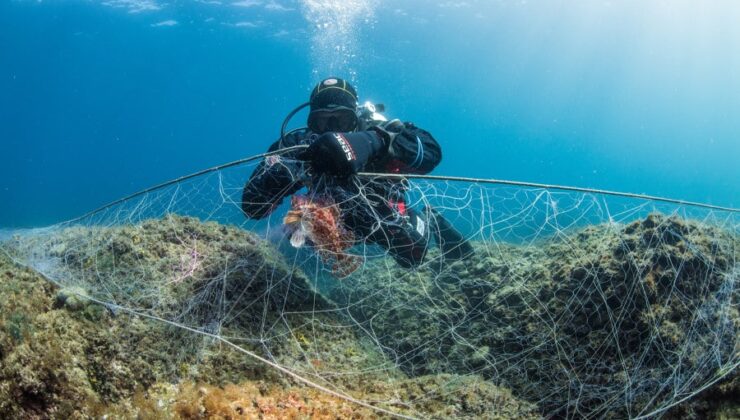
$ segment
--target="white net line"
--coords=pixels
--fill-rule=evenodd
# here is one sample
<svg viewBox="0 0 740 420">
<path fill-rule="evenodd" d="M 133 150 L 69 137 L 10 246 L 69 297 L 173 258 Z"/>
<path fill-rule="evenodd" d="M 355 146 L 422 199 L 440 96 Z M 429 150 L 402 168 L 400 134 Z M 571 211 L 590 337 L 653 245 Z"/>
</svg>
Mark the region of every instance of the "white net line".
<svg viewBox="0 0 740 420">
<path fill-rule="evenodd" d="M 486 387 L 508 388 L 517 399 L 535 404 L 537 413 L 554 417 L 639 416 L 659 413 L 729 374 L 735 374 L 738 361 L 738 213 L 581 192 L 452 181 L 415 179 L 407 183 L 406 206 L 429 220 L 432 207 L 466 237 L 476 253 L 464 260 L 452 261 L 433 245 L 419 266 L 405 269 L 380 244 L 391 241 L 386 224 L 394 215 L 377 213 L 386 203 L 375 193 L 390 182 L 386 178 L 356 177 L 353 194 L 323 203 L 304 191 L 299 193 L 320 206 L 302 214 L 301 225 L 319 222 L 308 217 L 336 206 L 342 215 L 360 210 L 374 217 L 361 233 L 337 236 L 344 243 L 323 247 L 310 241 L 297 248 L 290 245 L 291 233 L 282 222 L 291 209 L 288 201 L 262 221 L 246 220 L 241 210 L 243 182 L 257 166 L 249 161 L 151 190 L 68 223 L 11 236 L 3 246 L 17 260 L 64 287 L 120 309 L 160 319 L 227 341 L 317 385 L 360 402 L 401 414 L 422 417 L 437 415 L 433 407 Z M 173 331 L 174 359 L 191 357 L 214 344 Z M 462 414 L 485 416 L 504 408 L 505 402 L 484 393 L 483 403 Z M 410 398 L 393 390 L 421 377 L 434 383 Z M 337 279 L 337 272 L 358 259 L 362 264 L 344 279 Z"/>
</svg>

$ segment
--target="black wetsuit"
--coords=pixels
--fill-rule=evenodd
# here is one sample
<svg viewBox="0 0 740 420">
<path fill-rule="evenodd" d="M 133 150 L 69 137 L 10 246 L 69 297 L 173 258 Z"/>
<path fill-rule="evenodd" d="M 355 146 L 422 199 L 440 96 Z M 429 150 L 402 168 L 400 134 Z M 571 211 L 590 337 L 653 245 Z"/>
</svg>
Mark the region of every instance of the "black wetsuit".
<svg viewBox="0 0 740 420">
<path fill-rule="evenodd" d="M 340 207 L 345 226 L 354 233 L 356 240 L 379 245 L 389 251 L 399 264 L 405 267 L 419 266 L 425 256 L 429 241 L 427 218 L 406 207 L 405 198 L 406 187 L 402 181 L 386 179 L 358 182 L 352 177 L 346 178 L 321 176 L 311 180 L 310 192 L 329 195 Z M 269 157 L 262 161 L 248 180 L 243 190 L 242 209 L 249 218 L 260 219 L 270 214 L 283 200 L 305 186 L 300 178 L 303 171 L 303 163 L 298 159 L 299 151 Z M 397 136 L 390 148 L 386 147 L 364 165 L 363 171 L 381 173 L 408 173 L 427 174 L 438 165 L 442 158 L 440 146 L 430 133 L 409 123 L 404 123 L 406 133 L 411 135 Z M 299 145 L 310 145 L 318 137 L 308 131 L 298 131 L 273 144 L 268 151 Z M 375 131 L 364 131 L 354 135 L 378 136 Z"/>
</svg>

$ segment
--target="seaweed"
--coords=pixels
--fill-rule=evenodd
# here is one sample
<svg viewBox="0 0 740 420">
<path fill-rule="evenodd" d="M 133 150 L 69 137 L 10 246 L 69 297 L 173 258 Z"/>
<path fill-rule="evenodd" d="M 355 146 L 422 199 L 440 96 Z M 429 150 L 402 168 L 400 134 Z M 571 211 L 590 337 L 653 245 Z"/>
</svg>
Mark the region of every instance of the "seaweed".
<svg viewBox="0 0 740 420">
<path fill-rule="evenodd" d="M 473 371 L 512 390 L 518 398 L 538 402 L 543 413 L 553 416 L 587 415 L 625 417 L 667 408 L 663 404 L 698 389 L 736 356 L 738 324 L 736 278 L 739 252 L 735 235 L 708 225 L 653 213 L 627 225 L 605 224 L 559 234 L 531 245 L 511 245 L 503 243 L 475 243 L 476 253 L 472 259 L 439 267 L 439 257 L 431 253 L 431 262 L 413 273 L 387 267 L 382 261 L 368 268 L 362 277 L 356 277 L 337 286 L 329 295 L 357 321 L 362 329 L 371 329 L 400 368 L 410 376 Z"/>
<path fill-rule="evenodd" d="M 228 337 L 240 346 L 323 384 L 338 387 L 359 400 L 369 400 L 396 412 L 412 414 L 424 412 L 435 418 L 487 416 L 488 407 L 499 406 L 512 416 L 536 418 L 536 408 L 475 375 L 460 377 L 446 375 L 409 378 L 372 342 L 360 337 L 336 311 L 336 306 L 313 286 L 305 275 L 289 265 L 267 244 L 241 229 L 171 215 L 163 220 L 150 220 L 136 226 L 100 228 L 73 227 L 20 241 L 15 246 L 46 250 L 36 264 L 44 276 L 16 265 L 0 253 L 0 299 L 4 305 L 0 315 L 1 325 L 18 325 L 19 336 L 0 339 L 3 365 L 0 369 L 0 418 L 96 418 L 101 416 L 159 418 L 248 418 L 258 414 L 267 418 L 303 417 L 376 418 L 379 413 L 302 385 L 214 337 Z M 237 316 L 213 326 L 215 301 L 228 304 Z M 196 236 L 203 264 L 191 272 L 193 241 Z M 174 321 L 207 334 L 195 334 L 150 315 Z M 47 280 L 67 279 L 62 289 Z M 262 328 L 265 322 L 275 323 L 268 332 Z M 184 276 L 173 282 L 173 275 Z M 344 374 L 350 367 L 354 374 Z"/>
</svg>

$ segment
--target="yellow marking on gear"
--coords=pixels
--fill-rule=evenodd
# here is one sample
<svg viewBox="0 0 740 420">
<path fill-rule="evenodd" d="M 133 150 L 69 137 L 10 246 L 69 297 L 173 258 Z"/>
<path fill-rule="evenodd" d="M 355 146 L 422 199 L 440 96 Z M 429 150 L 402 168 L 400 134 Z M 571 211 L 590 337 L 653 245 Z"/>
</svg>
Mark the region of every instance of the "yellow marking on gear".
<svg viewBox="0 0 740 420">
<path fill-rule="evenodd" d="M 347 82 L 343 80 L 343 82 L 342 80 L 344 86 L 333 85 L 329 86 L 324 86 L 323 83 L 319 84 L 318 88 L 317 89 L 317 94 L 323 91 L 323 90 L 334 89 L 339 89 L 344 91 L 351 95 L 356 101 L 358 99 L 356 95 L 347 89 L 346 88 Z"/>
</svg>

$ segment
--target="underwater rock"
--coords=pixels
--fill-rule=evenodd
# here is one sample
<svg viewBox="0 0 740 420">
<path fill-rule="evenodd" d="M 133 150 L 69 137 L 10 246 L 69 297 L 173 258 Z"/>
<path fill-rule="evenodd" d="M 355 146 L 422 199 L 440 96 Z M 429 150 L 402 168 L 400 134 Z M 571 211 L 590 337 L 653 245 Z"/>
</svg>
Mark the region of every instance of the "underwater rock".
<svg viewBox="0 0 740 420">
<path fill-rule="evenodd" d="M 161 220 L 147 220 L 138 225 L 114 227 L 71 227 L 52 232 L 45 236 L 30 237 L 20 248 L 26 247 L 35 258 L 30 264 L 46 276 L 64 285 L 71 284 L 81 292 L 104 302 L 111 302 L 120 307 L 169 319 L 178 319 L 181 324 L 200 327 L 215 324 L 216 307 L 233 307 L 234 313 L 241 313 L 243 326 L 250 327 L 260 320 L 251 319 L 250 314 L 261 317 L 263 313 L 278 313 L 275 309 L 292 310 L 320 309 L 330 307 L 329 303 L 311 284 L 307 277 L 286 264 L 278 252 L 248 231 L 211 222 L 203 223 L 193 218 L 170 215 Z M 76 308 L 81 304 L 73 299 L 68 303 Z M 262 300 L 259 296 L 269 296 L 270 300 Z M 68 300 L 64 294 L 59 302 Z M 238 308 L 247 303 L 250 307 Z"/>
<path fill-rule="evenodd" d="M 538 402 L 541 410 L 549 416 L 575 414 L 623 417 L 646 409 L 658 409 L 662 397 L 671 402 L 675 395 L 661 384 L 670 382 L 683 392 L 697 389 L 735 355 L 739 328 L 737 278 L 740 253 L 737 235 L 702 223 L 656 214 L 623 226 L 610 224 L 588 227 L 528 246 L 476 243 L 476 254 L 471 260 L 436 270 L 435 252 L 429 254 L 430 263 L 409 274 L 379 263 L 368 265 L 364 276 L 346 280 L 329 295 L 365 329 L 370 329 L 406 374 L 416 375 L 474 371 L 511 389 L 517 397 Z M 477 290 L 486 294 L 482 299 L 472 293 Z"/>
<path fill-rule="evenodd" d="M 681 420 L 724 419 L 728 420 L 740 418 L 740 375 L 739 374 L 729 375 L 724 379 L 705 390 L 690 400 L 668 410 L 663 418 Z"/>
<path fill-rule="evenodd" d="M 18 268 L 0 254 L 0 417 L 162 417 L 207 418 L 206 413 L 248 418 L 252 415 L 375 418 L 377 413 L 307 388 L 216 340 L 134 315 L 138 313 L 156 315 L 216 336 L 240 338 L 240 348 L 254 352 L 296 372 L 398 413 L 436 418 L 530 418 L 578 413 L 618 418 L 651 407 L 650 399 L 663 397 L 658 386 L 678 370 L 690 375 L 669 378 L 687 389 L 725 368 L 712 362 L 732 358 L 740 320 L 735 287 L 739 258 L 736 235 L 698 223 L 655 214 L 627 225 L 592 226 L 529 246 L 476 243 L 476 257 L 447 266 L 434 263 L 439 251 L 429 251 L 429 263 L 412 272 L 380 259 L 370 260 L 361 274 L 329 283 L 329 300 L 301 271 L 286 264 L 282 256 L 254 235 L 236 228 L 173 215 L 132 226 L 100 228 L 73 227 L 36 237 L 14 239 L 12 253 L 23 253 L 23 246 L 36 251 L 35 265 L 50 279 L 70 280 L 75 289 L 60 291 L 30 270 Z M 669 411 L 668 416 L 701 416 L 737 412 L 737 371 L 726 371 L 726 380 L 690 401 Z M 84 294 L 119 305 L 118 317 L 102 306 L 75 298 Z M 217 310 L 224 306 L 234 311 L 227 323 Z"/>
<path fill-rule="evenodd" d="M 82 288 L 66 288 L 58 291 L 55 298 L 54 306 L 58 308 L 64 308 L 71 311 L 78 311 L 84 309 L 90 302 L 90 300 L 84 296 L 85 292 Z"/>
<path fill-rule="evenodd" d="M 33 248 L 46 277 L 16 266 L 0 252 L 0 331 L 0 397 L 0 418 L 213 418 L 220 415 L 246 419 L 257 413 L 266 418 L 378 418 L 378 413 L 304 386 L 221 342 L 135 314 L 159 315 L 222 337 L 241 338 L 240 347 L 268 358 L 285 367 L 396 412 L 412 414 L 426 413 L 434 418 L 461 417 L 489 417 L 490 406 L 501 407 L 509 417 L 535 418 L 536 408 L 477 376 L 429 376 L 410 378 L 372 342 L 359 338 L 345 318 L 337 316 L 336 306 L 316 290 L 302 272 L 286 265 L 281 256 L 253 235 L 235 228 L 172 215 L 160 221 L 147 221 L 135 226 L 100 228 L 74 227 L 16 241 L 14 253 Z M 230 322 L 213 323 L 213 309 L 225 304 L 232 308 Z M 80 294 L 115 303 L 120 312 L 115 316 L 104 306 L 79 298 Z M 72 284 L 66 289 L 57 289 L 47 278 Z M 264 323 L 274 323 L 268 331 Z"/>
<path fill-rule="evenodd" d="M 175 411 L 182 419 L 225 418 L 294 418 L 359 419 L 391 418 L 391 416 L 363 407 L 313 389 L 296 387 L 280 388 L 265 382 L 249 382 L 241 384 L 229 384 L 222 387 L 185 383 L 173 398 L 177 401 L 174 406 Z M 539 415 L 534 405 L 522 402 L 512 397 L 509 391 L 500 389 L 476 377 L 456 377 L 452 375 L 422 377 L 391 382 L 373 382 L 365 385 L 366 393 L 358 395 L 361 399 L 380 401 L 395 401 L 380 406 L 402 414 L 426 413 L 426 418 L 435 419 L 462 418 L 513 419 L 537 419 Z"/>
</svg>

